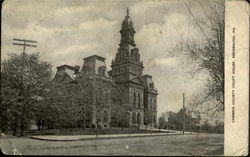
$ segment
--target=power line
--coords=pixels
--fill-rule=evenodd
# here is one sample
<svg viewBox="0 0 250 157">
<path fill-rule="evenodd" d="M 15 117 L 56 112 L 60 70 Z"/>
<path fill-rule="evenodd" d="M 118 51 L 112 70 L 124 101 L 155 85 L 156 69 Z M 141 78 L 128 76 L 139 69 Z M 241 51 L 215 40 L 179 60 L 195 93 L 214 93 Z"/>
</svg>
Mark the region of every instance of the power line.
<svg viewBox="0 0 250 157">
<path fill-rule="evenodd" d="M 212 23 L 211 19 L 210 19 L 208 14 L 204 7 L 202 5 L 200 0 L 198 1 L 202 9 L 205 13 L 207 17 L 207 18 L 211 24 L 212 24 Z"/>
<path fill-rule="evenodd" d="M 169 16 L 170 20 L 176 31 L 180 36 L 181 38 L 182 36 L 182 35 L 178 29 L 177 28 L 175 24 L 174 24 L 172 19 L 170 15 Z"/>
<path fill-rule="evenodd" d="M 207 39 L 208 39 L 207 35 L 205 34 L 202 28 L 199 24 L 192 12 L 190 8 L 188 6 L 186 2 L 184 0 L 185 5 L 188 10 L 190 14 L 193 18 L 195 20 L 196 24 L 199 28 L 200 30 Z"/>
<path fill-rule="evenodd" d="M 213 13 L 213 10 L 217 17 L 218 16 L 219 16 L 218 10 L 215 8 L 216 6 L 215 2 L 216 4 L 216 2 L 217 1 L 213 0 L 214 2 L 215 7 L 212 7 L 211 3 L 209 1 L 209 0 L 208 1 L 208 3 Z"/>
<path fill-rule="evenodd" d="M 213 8 L 209 1 L 210 0 L 207 0 L 208 3 L 212 11 L 213 11 Z"/>
<path fill-rule="evenodd" d="M 168 14 L 167 10 L 166 13 L 167 13 L 170 20 L 170 21 L 174 27 L 174 28 L 176 32 L 176 33 L 180 35 L 181 38 L 182 36 L 182 35 L 179 30 L 178 30 L 171 17 L 170 14 Z M 160 9 L 161 9 L 161 8 L 160 7 Z M 164 8 L 164 10 L 165 10 L 165 9 Z"/>
<path fill-rule="evenodd" d="M 190 12 L 188 18 L 189 18 L 188 21 L 188 39 L 189 41 L 189 37 L 190 27 Z M 189 1 L 189 9 L 190 7 L 190 0 Z"/>
</svg>

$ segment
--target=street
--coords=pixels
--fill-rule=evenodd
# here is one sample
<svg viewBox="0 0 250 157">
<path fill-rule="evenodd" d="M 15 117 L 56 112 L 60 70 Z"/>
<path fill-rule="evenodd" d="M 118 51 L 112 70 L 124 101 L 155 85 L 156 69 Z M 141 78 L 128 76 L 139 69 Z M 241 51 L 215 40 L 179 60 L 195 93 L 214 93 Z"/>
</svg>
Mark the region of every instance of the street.
<svg viewBox="0 0 250 157">
<path fill-rule="evenodd" d="M 170 155 L 179 155 L 223 155 L 224 135 L 222 134 L 193 134 L 189 135 L 174 135 L 162 136 L 140 137 L 125 138 L 107 139 L 92 140 L 76 141 L 63 141 L 57 142 L 38 140 L 34 139 L 30 139 L 26 137 L 21 137 L 1 138 L 0 142 L 2 151 L 6 154 L 13 154 L 13 149 L 15 149 L 15 154 L 20 153 L 24 155 Z"/>
</svg>

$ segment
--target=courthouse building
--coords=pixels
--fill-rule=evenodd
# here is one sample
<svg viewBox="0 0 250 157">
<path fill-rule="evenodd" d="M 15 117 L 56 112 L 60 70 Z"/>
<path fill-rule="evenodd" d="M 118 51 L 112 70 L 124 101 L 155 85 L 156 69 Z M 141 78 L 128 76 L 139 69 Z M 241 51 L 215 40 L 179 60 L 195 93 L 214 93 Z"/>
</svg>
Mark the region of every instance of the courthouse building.
<svg viewBox="0 0 250 157">
<path fill-rule="evenodd" d="M 110 127 L 112 123 L 113 115 L 112 115 L 115 105 L 113 101 L 114 93 L 114 88 L 122 87 L 123 99 L 124 105 L 129 106 L 124 109 L 127 114 L 126 122 L 128 127 L 149 125 L 155 127 L 157 123 L 157 96 L 158 94 L 151 76 L 143 74 L 143 63 L 140 58 L 140 54 L 138 49 L 134 40 L 135 30 L 128 11 L 124 21 L 123 19 L 121 30 L 120 29 L 121 39 L 118 50 L 111 64 L 111 70 L 108 72 L 105 62 L 105 58 L 95 55 L 85 58 L 82 67 L 78 66 L 72 67 L 74 66 L 64 65 L 57 67 L 57 71 L 52 83 L 50 98 L 50 103 L 58 105 L 62 104 L 73 105 L 80 105 L 85 106 L 84 111 L 84 122 L 87 127 L 93 126 Z"/>
</svg>

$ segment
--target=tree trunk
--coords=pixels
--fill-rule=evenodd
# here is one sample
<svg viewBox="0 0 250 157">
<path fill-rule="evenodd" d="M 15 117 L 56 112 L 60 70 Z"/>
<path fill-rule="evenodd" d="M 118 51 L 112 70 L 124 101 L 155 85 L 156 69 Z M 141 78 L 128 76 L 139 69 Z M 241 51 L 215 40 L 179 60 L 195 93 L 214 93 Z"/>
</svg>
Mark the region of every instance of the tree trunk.
<svg viewBox="0 0 250 157">
<path fill-rule="evenodd" d="M 21 116 L 21 127 L 20 130 L 21 128 L 20 136 L 23 136 L 24 126 L 24 116 L 25 110 L 25 106 L 24 104 L 23 109 Z"/>
<path fill-rule="evenodd" d="M 18 124 L 17 119 L 17 115 L 15 115 L 14 118 L 13 131 L 12 135 L 15 136 L 16 136 L 17 132 L 17 122 Z"/>
<path fill-rule="evenodd" d="M 39 132 L 41 129 L 41 125 L 40 118 L 37 122 L 38 130 Z"/>
<path fill-rule="evenodd" d="M 41 125 L 42 133 L 44 129 L 44 120 L 42 120 Z"/>
<path fill-rule="evenodd" d="M 1 130 L 0 131 L 1 133 L 4 132 L 4 126 L 5 128 L 4 124 L 4 120 L 2 119 L 4 119 L 3 115 L 3 111 L 1 110 L 0 114 L 1 112 L 0 117 L 1 117 L 0 124 L 1 122 L 0 127 Z M 3 105 L 3 104 L 2 103 L 2 105 Z"/>
<path fill-rule="evenodd" d="M 85 118 L 83 121 L 83 131 L 85 128 Z"/>
<path fill-rule="evenodd" d="M 23 136 L 24 127 L 24 123 L 26 110 L 26 101 L 23 100 L 24 105 L 23 103 L 23 105 L 21 117 L 21 127 L 20 130 L 21 128 L 20 136 Z"/>
<path fill-rule="evenodd" d="M 60 131 L 61 135 L 63 131 L 63 124 L 61 122 Z"/>
</svg>

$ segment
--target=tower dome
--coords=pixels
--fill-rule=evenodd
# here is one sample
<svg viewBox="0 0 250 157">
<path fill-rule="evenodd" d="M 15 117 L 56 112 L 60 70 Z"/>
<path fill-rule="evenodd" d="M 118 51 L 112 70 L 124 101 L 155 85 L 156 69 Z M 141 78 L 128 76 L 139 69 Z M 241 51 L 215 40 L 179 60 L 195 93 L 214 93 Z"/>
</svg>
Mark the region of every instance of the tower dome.
<svg viewBox="0 0 250 157">
<path fill-rule="evenodd" d="M 127 7 L 127 16 L 126 14 L 125 18 L 122 23 L 122 27 L 120 32 L 121 34 L 121 41 L 120 45 L 129 45 L 134 47 L 136 46 L 134 42 L 134 37 L 135 31 L 133 25 L 133 23 L 129 15 L 129 10 Z"/>
<path fill-rule="evenodd" d="M 129 15 L 129 8 L 127 8 L 127 16 L 126 14 L 125 18 L 122 23 L 122 27 L 133 27 L 133 23 Z"/>
</svg>

